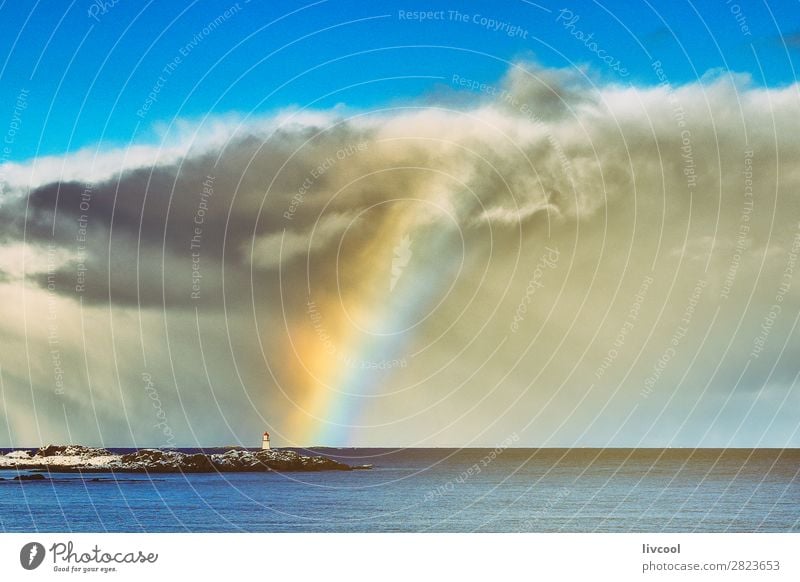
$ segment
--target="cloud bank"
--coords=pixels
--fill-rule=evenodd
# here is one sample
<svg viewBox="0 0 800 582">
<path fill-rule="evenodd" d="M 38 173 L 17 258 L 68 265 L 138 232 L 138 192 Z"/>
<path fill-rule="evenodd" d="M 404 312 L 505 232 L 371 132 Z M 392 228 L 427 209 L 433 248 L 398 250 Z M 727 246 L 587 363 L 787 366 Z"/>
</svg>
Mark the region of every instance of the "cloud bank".
<svg viewBox="0 0 800 582">
<path fill-rule="evenodd" d="M 549 70 L 520 61 L 495 86 L 454 77 L 449 87 L 422 101 L 374 111 L 285 111 L 267 118 L 236 117 L 175 125 L 158 144 L 87 152 L 3 166 L 4 196 L 0 210 L 0 349 L 6 414 L 0 432 L 5 445 L 67 440 L 109 444 L 164 444 L 167 429 L 180 445 L 249 443 L 267 426 L 286 444 L 490 445 L 515 431 L 528 446 L 615 445 L 798 446 L 794 352 L 800 281 L 796 261 L 800 238 L 800 141 L 792 128 L 800 111 L 797 86 L 762 89 L 743 76 L 726 75 L 676 87 L 659 68 L 660 86 L 637 87 L 598 83 L 585 71 Z M 400 277 L 392 269 L 400 244 L 409 244 Z"/>
</svg>

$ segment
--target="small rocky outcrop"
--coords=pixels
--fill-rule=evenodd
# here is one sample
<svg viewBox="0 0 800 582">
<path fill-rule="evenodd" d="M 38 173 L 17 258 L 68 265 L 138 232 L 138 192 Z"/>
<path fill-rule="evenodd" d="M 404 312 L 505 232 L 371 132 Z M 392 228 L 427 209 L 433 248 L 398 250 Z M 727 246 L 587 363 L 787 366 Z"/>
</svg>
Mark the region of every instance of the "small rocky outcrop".
<svg viewBox="0 0 800 582">
<path fill-rule="evenodd" d="M 131 473 L 197 473 L 320 471 L 348 471 L 356 468 L 322 456 L 307 456 L 291 450 L 279 449 L 251 451 L 242 449 L 230 450 L 220 454 L 186 453 L 174 450 L 142 449 L 131 453 L 119 455 L 100 448 L 85 447 L 80 445 L 48 445 L 37 450 L 33 456 L 11 453 L 0 457 L 0 467 L 55 472 L 108 472 Z"/>
<path fill-rule="evenodd" d="M 24 474 L 20 475 L 14 477 L 9 480 L 11 481 L 44 481 L 48 479 L 42 474 Z"/>
<path fill-rule="evenodd" d="M 265 450 L 254 452 L 243 450 L 233 450 L 220 454 L 205 455 L 201 453 L 191 454 L 168 450 L 144 449 L 120 457 L 118 461 L 113 461 L 108 464 L 110 470 L 122 472 L 174 472 L 197 473 L 224 472 L 305 471 L 342 470 L 351 470 L 351 466 L 323 457 L 314 457 L 301 455 L 294 451 L 282 450 Z"/>
</svg>

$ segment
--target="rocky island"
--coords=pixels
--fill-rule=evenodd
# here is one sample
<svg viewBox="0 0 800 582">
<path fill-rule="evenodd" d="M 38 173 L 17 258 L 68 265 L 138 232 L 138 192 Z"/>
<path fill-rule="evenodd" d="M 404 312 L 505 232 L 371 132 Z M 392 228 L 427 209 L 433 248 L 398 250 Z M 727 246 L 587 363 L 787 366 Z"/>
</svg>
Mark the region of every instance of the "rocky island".
<svg viewBox="0 0 800 582">
<path fill-rule="evenodd" d="M 346 471 L 369 468 L 368 466 L 352 466 L 321 456 L 306 456 L 291 450 L 279 449 L 253 451 L 238 449 L 219 454 L 187 453 L 174 450 L 152 449 L 142 449 L 126 454 L 115 454 L 105 449 L 74 445 L 49 445 L 33 451 L 19 450 L 0 456 L 0 469 L 12 469 L 56 473 L 88 472 L 93 473 L 198 473 L 324 471 Z"/>
</svg>

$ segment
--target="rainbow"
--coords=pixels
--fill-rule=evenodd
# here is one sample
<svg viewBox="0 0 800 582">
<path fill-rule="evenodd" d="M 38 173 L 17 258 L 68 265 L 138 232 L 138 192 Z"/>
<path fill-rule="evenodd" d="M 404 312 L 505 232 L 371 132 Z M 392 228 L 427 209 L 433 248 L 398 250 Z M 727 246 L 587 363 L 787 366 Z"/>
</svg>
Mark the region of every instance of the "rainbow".
<svg viewBox="0 0 800 582">
<path fill-rule="evenodd" d="M 454 232 L 449 228 L 431 224 L 429 218 L 421 219 L 418 204 L 399 203 L 383 214 L 377 236 L 353 251 L 341 253 L 337 270 L 340 279 L 356 282 L 338 292 L 336 282 L 326 286 L 326 291 L 310 288 L 303 315 L 296 315 L 288 330 L 284 361 L 290 362 L 289 382 L 293 385 L 284 393 L 296 395 L 288 429 L 299 445 L 345 446 L 351 442 L 351 432 L 356 429 L 365 404 L 392 375 L 413 364 L 409 349 L 413 344 L 415 325 L 436 306 L 435 301 L 453 280 L 441 260 L 440 253 Z M 459 256 L 453 263 L 460 269 L 461 261 Z"/>
</svg>

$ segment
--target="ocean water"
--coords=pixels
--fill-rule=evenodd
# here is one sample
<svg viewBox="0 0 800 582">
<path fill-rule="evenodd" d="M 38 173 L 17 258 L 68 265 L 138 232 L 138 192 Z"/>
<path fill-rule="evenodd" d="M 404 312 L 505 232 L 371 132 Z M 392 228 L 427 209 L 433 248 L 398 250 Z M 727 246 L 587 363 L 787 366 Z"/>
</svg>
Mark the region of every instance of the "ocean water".
<svg viewBox="0 0 800 582">
<path fill-rule="evenodd" d="M 0 482 L 0 531 L 33 532 L 609 532 L 800 532 L 800 450 L 514 449 L 315 449 L 311 450 L 351 464 L 373 463 L 372 471 L 301 473 L 249 473 L 169 475 L 52 474 L 52 482 Z M 0 478 L 14 477 L 15 471 L 0 471 Z"/>
</svg>

